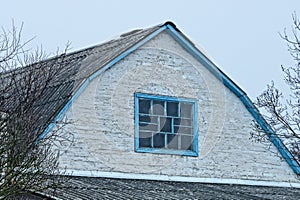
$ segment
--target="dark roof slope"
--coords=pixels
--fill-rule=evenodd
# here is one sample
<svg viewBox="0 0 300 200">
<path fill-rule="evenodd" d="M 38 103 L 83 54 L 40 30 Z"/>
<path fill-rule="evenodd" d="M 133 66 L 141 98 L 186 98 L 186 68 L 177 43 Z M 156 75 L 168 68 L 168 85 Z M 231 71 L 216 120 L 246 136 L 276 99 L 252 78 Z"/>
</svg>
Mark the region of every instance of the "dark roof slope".
<svg viewBox="0 0 300 200">
<path fill-rule="evenodd" d="M 99 178 L 83 177 L 69 177 L 60 188 L 57 189 L 52 197 L 56 199 L 116 199 L 298 199 L 300 195 L 300 188 L 271 187 L 263 186 L 231 185 L 227 184 L 215 184 L 201 183 L 164 181 L 144 180 L 122 179 Z"/>
<path fill-rule="evenodd" d="M 50 83 L 47 83 L 47 87 L 43 94 L 35 106 L 34 113 L 39 117 L 35 120 L 39 120 L 36 124 L 42 127 L 42 130 L 46 128 L 69 100 L 82 83 L 93 74 L 119 55 L 138 42 L 144 39 L 148 35 L 160 28 L 160 25 L 142 30 L 136 30 L 136 31 L 121 35 L 119 38 L 108 41 L 99 45 L 65 55 L 63 62 L 63 66 L 56 64 L 54 64 L 57 58 L 53 58 L 45 61 L 38 67 L 36 67 L 37 73 L 44 74 L 43 69 L 48 68 L 46 67 L 52 68 L 53 71 L 57 70 L 57 75 L 52 79 Z M 17 103 L 14 101 L 2 101 L 0 104 L 0 111 L 7 112 Z M 16 69 L 13 73 L 19 76 L 26 76 L 27 67 Z M 9 78 L 10 73 L 6 73 L 4 74 L 0 74 L 0 79 Z M 1 100 L 1 95 L 5 95 L 3 91 L 0 95 Z M 42 79 L 38 81 L 43 81 L 46 79 Z M 0 90 L 1 92 L 1 85 Z"/>
</svg>

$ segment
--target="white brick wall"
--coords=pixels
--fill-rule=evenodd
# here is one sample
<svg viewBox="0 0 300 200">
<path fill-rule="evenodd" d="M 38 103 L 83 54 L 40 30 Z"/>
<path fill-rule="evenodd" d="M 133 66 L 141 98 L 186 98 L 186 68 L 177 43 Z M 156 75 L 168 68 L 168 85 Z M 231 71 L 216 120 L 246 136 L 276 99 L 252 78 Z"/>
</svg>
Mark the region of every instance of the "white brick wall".
<svg viewBox="0 0 300 200">
<path fill-rule="evenodd" d="M 249 140 L 251 129 L 250 125 L 252 118 L 240 100 L 232 93 L 217 79 L 190 55 L 166 33 L 161 34 L 102 74 L 94 80 L 90 84 L 73 104 L 66 114 L 75 121 L 70 129 L 74 133 L 75 141 L 70 147 L 62 149 L 61 166 L 71 170 L 79 170 L 134 173 L 213 178 L 243 179 L 275 181 L 287 181 L 298 182 L 296 176 L 289 166 L 272 152 L 276 149 L 271 145 L 271 152 L 265 145 Z M 199 157 L 189 157 L 174 155 L 164 155 L 134 152 L 134 92 L 139 92 L 180 97 L 194 98 L 198 99 Z"/>
</svg>

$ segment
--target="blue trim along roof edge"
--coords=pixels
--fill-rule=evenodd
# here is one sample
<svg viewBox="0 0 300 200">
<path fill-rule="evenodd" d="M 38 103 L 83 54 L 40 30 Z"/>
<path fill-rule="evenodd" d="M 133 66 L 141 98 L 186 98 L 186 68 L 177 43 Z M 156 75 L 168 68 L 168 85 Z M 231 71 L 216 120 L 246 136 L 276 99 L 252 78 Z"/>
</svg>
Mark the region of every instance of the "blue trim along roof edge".
<svg viewBox="0 0 300 200">
<path fill-rule="evenodd" d="M 291 153 L 283 143 L 281 139 L 276 135 L 274 131 L 261 115 L 259 111 L 252 102 L 243 90 L 237 85 L 225 74 L 209 59 L 199 50 L 194 46 L 192 42 L 187 39 L 172 23 L 165 25 L 169 28 L 167 30 L 176 41 L 178 42 L 201 63 L 205 67 L 221 81 L 222 81 L 225 86 L 231 91 L 241 100 L 248 111 L 249 111 L 256 121 L 266 133 L 271 141 L 275 146 L 278 150 L 282 156 L 297 175 L 300 175 L 300 168 L 299 164 L 295 159 Z"/>
<path fill-rule="evenodd" d="M 74 100 L 78 97 L 92 80 L 128 55 L 163 31 L 165 30 L 186 50 L 192 55 L 205 67 L 217 78 L 231 91 L 242 101 L 246 108 L 251 114 L 257 122 L 267 134 L 269 136 L 270 140 L 275 146 L 289 165 L 297 175 L 300 175 L 300 167 L 298 163 L 279 137 L 275 133 L 269 125 L 262 116 L 259 111 L 254 105 L 243 90 L 237 85 L 225 74 L 192 43 L 172 22 L 166 22 L 157 30 L 153 32 L 140 41 L 139 41 L 128 49 L 116 57 L 104 66 L 89 77 L 83 83 L 70 99 L 63 107 L 39 137 L 41 139 L 46 136 L 47 133 L 50 132 L 58 120 L 59 120 L 72 104 Z"/>
<path fill-rule="evenodd" d="M 118 62 L 128 55 L 147 42 L 167 28 L 166 26 L 160 26 L 162 27 L 153 32 L 143 39 L 137 43 L 132 46 L 128 49 L 113 59 L 104 66 L 87 78 L 77 90 L 74 94 L 70 99 L 63 107 L 59 112 L 49 124 L 39 137 L 38 140 L 39 140 L 45 137 L 51 130 L 55 125 L 61 118 L 63 115 L 68 109 L 74 101 L 74 100 L 78 98 L 78 97 L 88 85 L 91 81 Z"/>
</svg>

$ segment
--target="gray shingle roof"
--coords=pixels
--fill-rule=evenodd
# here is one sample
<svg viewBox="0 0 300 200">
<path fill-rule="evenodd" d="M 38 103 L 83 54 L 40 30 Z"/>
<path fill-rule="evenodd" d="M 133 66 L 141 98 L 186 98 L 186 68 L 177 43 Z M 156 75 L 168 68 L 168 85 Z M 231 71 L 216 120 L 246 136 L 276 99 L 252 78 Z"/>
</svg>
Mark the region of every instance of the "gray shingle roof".
<svg viewBox="0 0 300 200">
<path fill-rule="evenodd" d="M 68 54 L 64 57 L 63 66 L 54 64 L 55 58 L 44 61 L 42 66 L 35 69 L 41 71 L 36 73 L 43 73 L 41 69 L 48 67 L 52 68 L 59 67 L 57 75 L 51 80 L 43 94 L 36 104 L 34 113 L 39 117 L 35 119 L 39 121 L 38 123 L 34 123 L 43 128 L 38 128 L 38 130 L 44 130 L 64 106 L 84 81 L 109 62 L 120 55 L 129 48 L 140 41 L 153 32 L 162 26 L 156 26 L 146 29 L 133 31 L 129 33 L 121 35 L 119 38 L 82 50 Z M 15 101 L 2 101 L 0 104 L 0 111 L 6 112 L 17 104 Z M 24 75 L 29 66 L 28 67 L 20 68 L 13 72 L 20 76 Z M 10 76 L 8 74 L 0 74 L 0 80 Z M 1 94 L 5 94 L 1 90 L 1 85 L 0 88 L 0 101 L 1 99 Z M 43 81 L 46 79 L 42 79 L 39 81 Z"/>
<path fill-rule="evenodd" d="M 68 181 L 64 182 L 61 188 L 57 189 L 55 193 L 55 198 L 60 199 L 130 199 L 297 199 L 300 195 L 300 188 L 295 188 L 274 187 L 260 186 L 233 185 L 225 184 L 217 184 L 199 183 L 185 182 L 142 180 L 99 178 L 83 177 L 68 177 Z"/>
</svg>

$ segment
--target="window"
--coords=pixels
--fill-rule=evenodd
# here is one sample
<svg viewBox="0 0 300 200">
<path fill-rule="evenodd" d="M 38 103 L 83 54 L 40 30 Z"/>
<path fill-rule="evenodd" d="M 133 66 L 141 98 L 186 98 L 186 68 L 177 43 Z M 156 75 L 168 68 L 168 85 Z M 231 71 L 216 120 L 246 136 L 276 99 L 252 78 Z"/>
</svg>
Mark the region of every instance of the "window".
<svg viewBox="0 0 300 200">
<path fill-rule="evenodd" d="M 197 105 L 195 100 L 191 99 L 178 98 L 165 96 L 158 96 L 146 94 L 136 93 L 135 96 L 135 147 L 136 152 L 145 152 L 158 153 L 175 154 L 193 156 L 198 156 L 198 151 L 197 146 L 198 141 L 197 134 Z"/>
</svg>

